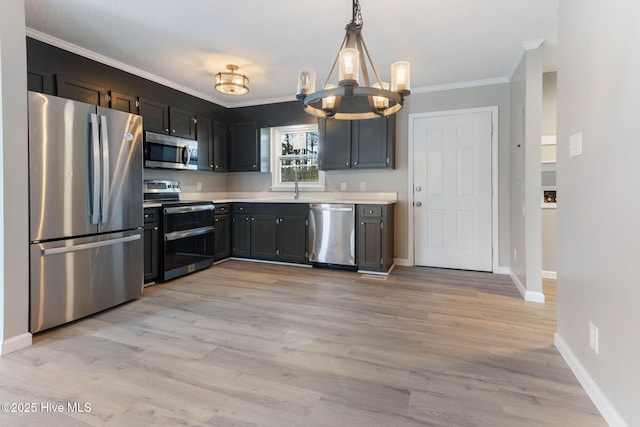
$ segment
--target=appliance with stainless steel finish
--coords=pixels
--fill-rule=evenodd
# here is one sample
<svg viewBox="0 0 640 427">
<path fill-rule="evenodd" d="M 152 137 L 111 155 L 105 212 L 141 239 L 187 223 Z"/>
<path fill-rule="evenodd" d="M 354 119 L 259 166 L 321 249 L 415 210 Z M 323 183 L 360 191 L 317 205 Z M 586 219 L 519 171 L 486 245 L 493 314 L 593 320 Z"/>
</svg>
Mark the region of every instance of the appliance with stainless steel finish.
<svg viewBox="0 0 640 427">
<path fill-rule="evenodd" d="M 30 248 L 30 331 L 34 333 L 104 310 L 134 298 L 142 293 L 143 274 L 142 263 L 142 233 L 143 223 L 142 200 L 142 120 L 140 116 L 34 92 L 29 92 Z"/>
<path fill-rule="evenodd" d="M 198 166 L 198 145 L 197 141 L 174 136 L 145 131 L 144 149 L 145 167 L 164 168 L 186 170 L 197 170 Z"/>
<path fill-rule="evenodd" d="M 162 222 L 163 249 L 161 255 L 160 267 L 161 271 L 160 278 L 162 282 L 196 271 L 209 267 L 214 264 L 214 251 L 215 247 L 214 234 L 214 217 L 215 205 L 209 201 L 179 201 L 179 195 L 181 191 L 179 182 L 170 180 L 149 180 L 144 182 L 144 193 L 145 201 L 161 202 L 163 215 Z"/>
<path fill-rule="evenodd" d="M 310 261 L 316 263 L 355 266 L 355 205 L 351 204 L 310 204 L 309 229 Z"/>
</svg>

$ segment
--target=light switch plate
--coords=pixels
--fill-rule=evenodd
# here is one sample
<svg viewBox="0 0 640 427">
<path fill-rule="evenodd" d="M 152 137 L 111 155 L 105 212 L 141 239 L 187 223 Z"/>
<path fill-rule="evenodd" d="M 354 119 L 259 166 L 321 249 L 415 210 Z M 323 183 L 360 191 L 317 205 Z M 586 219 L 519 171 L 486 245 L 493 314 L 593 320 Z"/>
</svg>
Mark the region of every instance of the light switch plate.
<svg viewBox="0 0 640 427">
<path fill-rule="evenodd" d="M 570 138 L 569 143 L 569 157 L 575 157 L 581 155 L 582 155 L 582 134 L 583 133 L 579 132 L 569 137 Z"/>
</svg>

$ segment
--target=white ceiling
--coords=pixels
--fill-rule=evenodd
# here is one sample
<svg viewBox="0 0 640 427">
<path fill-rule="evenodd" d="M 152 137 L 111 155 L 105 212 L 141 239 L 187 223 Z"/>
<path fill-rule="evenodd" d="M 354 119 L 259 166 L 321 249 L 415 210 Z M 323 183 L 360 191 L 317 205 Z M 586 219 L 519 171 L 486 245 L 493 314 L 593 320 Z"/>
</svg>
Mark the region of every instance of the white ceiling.
<svg viewBox="0 0 640 427">
<path fill-rule="evenodd" d="M 31 36 L 121 67 L 154 80 L 228 107 L 294 100 L 298 70 L 305 67 L 315 68 L 319 86 L 324 82 L 344 36 L 344 28 L 351 18 L 351 1 L 346 0 L 74 0 L 25 0 L 27 33 Z M 544 39 L 545 71 L 554 70 L 557 35 L 557 0 L 360 0 L 364 25 L 362 33 L 375 65 L 383 80 L 389 80 L 391 62 L 406 60 L 411 63 L 412 91 L 418 92 L 459 85 L 507 81 L 522 53 L 524 42 Z M 213 76 L 230 63 L 237 64 L 250 80 L 250 93 L 243 96 L 222 95 L 213 89 Z"/>
</svg>

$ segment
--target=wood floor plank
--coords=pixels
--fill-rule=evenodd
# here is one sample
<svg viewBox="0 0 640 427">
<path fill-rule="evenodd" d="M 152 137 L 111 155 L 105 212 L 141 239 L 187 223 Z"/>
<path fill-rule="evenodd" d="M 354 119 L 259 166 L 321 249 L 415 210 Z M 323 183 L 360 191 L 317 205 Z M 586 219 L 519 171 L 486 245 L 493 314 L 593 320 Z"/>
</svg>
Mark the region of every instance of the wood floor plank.
<svg viewBox="0 0 640 427">
<path fill-rule="evenodd" d="M 553 344 L 556 305 L 554 281 L 545 281 L 546 305 L 524 302 L 509 277 L 486 273 L 399 266 L 384 280 L 352 272 L 235 261 L 230 261 L 171 282 L 148 287 L 140 299 L 34 337 L 34 346 L 0 358 L 0 400 L 7 402 L 63 403 L 90 402 L 91 413 L 48 413 L 22 414 L 0 413 L 0 425 L 101 426 L 160 425 L 215 426 L 598 426 L 606 425 Z"/>
</svg>

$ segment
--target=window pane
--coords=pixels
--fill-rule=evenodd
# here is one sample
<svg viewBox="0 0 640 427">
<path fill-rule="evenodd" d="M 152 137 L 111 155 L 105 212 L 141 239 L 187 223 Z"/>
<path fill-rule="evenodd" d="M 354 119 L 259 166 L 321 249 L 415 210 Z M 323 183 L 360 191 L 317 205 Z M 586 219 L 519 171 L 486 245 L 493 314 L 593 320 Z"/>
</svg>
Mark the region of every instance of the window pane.
<svg viewBox="0 0 640 427">
<path fill-rule="evenodd" d="M 281 155 L 300 155 L 317 154 L 318 143 L 319 139 L 319 133 L 316 131 L 311 131 L 307 132 L 301 132 L 281 133 Z"/>
<path fill-rule="evenodd" d="M 291 159 L 281 158 L 281 168 L 280 170 L 281 182 L 285 183 L 290 182 L 295 182 L 297 177 L 297 182 L 318 182 L 318 163 L 317 158 L 297 159 Z"/>
</svg>

